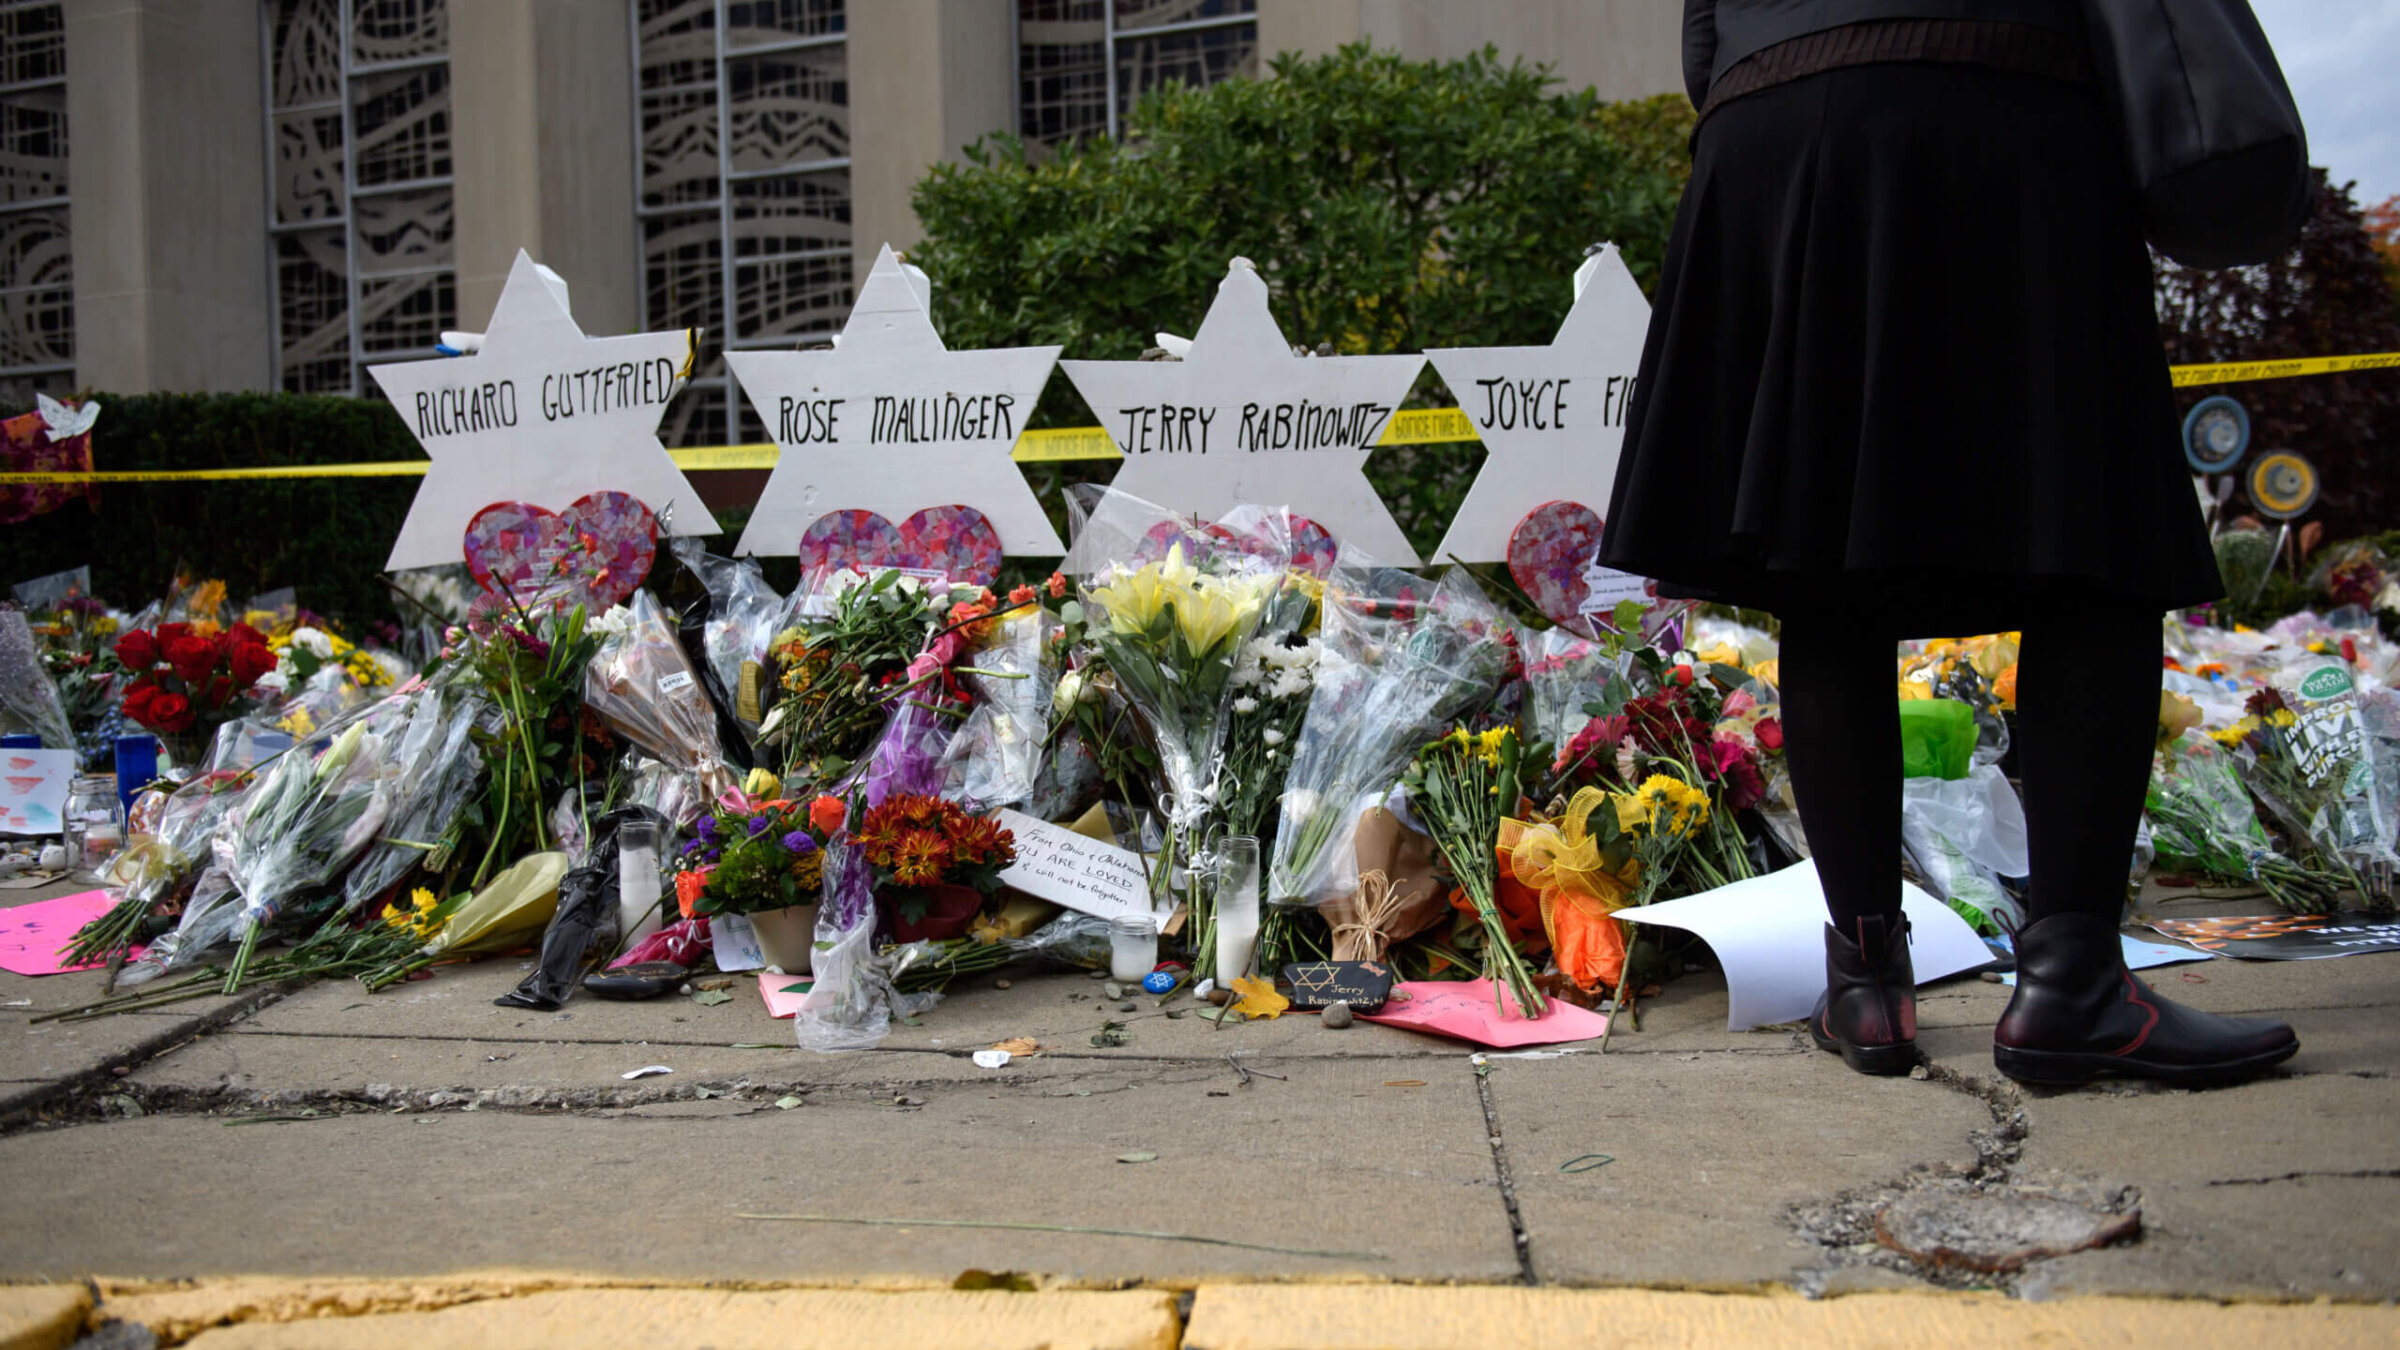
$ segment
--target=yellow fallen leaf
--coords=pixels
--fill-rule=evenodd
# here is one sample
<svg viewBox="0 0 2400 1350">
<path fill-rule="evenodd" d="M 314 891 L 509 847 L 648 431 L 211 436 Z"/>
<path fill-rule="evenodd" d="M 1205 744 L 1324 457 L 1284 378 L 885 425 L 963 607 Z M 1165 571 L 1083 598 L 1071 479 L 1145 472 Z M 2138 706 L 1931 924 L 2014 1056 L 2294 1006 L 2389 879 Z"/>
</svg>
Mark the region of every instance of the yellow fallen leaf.
<svg viewBox="0 0 2400 1350">
<path fill-rule="evenodd" d="M 1234 998 L 1230 1008 L 1233 1012 L 1247 1018 L 1271 1020 L 1277 1017 L 1291 1005 L 1289 999 L 1278 993 L 1270 981 L 1254 977 L 1242 977 L 1234 980 L 1231 986 Z"/>
<path fill-rule="evenodd" d="M 989 1048 L 1007 1053 L 1018 1058 L 1038 1053 L 1042 1048 L 1036 1039 L 1031 1037 L 1017 1037 L 997 1042 Z"/>
</svg>

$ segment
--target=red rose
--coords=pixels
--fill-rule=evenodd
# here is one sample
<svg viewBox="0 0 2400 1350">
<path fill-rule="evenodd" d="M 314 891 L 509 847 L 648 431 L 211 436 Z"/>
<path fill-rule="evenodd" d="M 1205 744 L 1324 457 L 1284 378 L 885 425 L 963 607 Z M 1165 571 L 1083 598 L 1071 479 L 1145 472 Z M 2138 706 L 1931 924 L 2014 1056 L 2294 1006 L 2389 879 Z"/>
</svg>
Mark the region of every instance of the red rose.
<svg viewBox="0 0 2400 1350">
<path fill-rule="evenodd" d="M 271 649 L 262 644 L 237 642 L 231 648 L 229 657 L 233 682 L 238 689 L 248 691 L 260 677 L 277 667 L 277 658 Z"/>
<path fill-rule="evenodd" d="M 192 625 L 186 622 L 162 623 L 155 629 L 155 636 L 161 647 L 176 638 L 188 636 L 192 634 Z"/>
<path fill-rule="evenodd" d="M 195 685 L 206 679 L 217 667 L 223 655 L 221 643 L 203 638 L 187 636 L 167 640 L 164 650 L 165 659 L 186 682 Z"/>
<path fill-rule="evenodd" d="M 139 681 L 127 692 L 123 704 L 123 712 L 127 718 L 144 725 L 151 725 L 151 705 L 160 692 L 153 681 L 145 677 Z"/>
<path fill-rule="evenodd" d="M 190 729 L 196 721 L 196 715 L 189 701 L 181 695 L 163 692 L 149 703 L 149 724 L 164 732 L 179 733 Z"/>
<path fill-rule="evenodd" d="M 234 646 L 255 645 L 265 645 L 266 641 L 265 636 L 253 627 L 245 623 L 236 623 L 229 632 L 229 637 Z"/>
<path fill-rule="evenodd" d="M 1758 743 L 1763 748 L 1770 751 L 1782 750 L 1786 737 L 1778 719 L 1769 718 L 1758 722 L 1755 733 Z"/>
<path fill-rule="evenodd" d="M 157 659 L 157 646 L 152 634 L 146 630 L 130 630 L 122 635 L 115 645 L 115 652 L 119 660 L 130 669 L 138 671 L 147 671 Z"/>
<path fill-rule="evenodd" d="M 1692 667 L 1685 665 L 1677 665 L 1669 669 L 1668 678 L 1674 683 L 1681 686 L 1688 687 L 1694 683 L 1694 675 Z"/>
</svg>

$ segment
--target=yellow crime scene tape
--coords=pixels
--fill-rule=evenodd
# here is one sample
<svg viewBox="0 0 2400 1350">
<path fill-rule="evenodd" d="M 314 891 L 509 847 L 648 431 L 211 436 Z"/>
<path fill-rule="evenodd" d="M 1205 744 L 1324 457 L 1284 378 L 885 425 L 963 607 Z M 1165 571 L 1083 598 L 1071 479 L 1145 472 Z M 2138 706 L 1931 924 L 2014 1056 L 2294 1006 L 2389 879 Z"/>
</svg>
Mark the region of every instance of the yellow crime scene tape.
<svg viewBox="0 0 2400 1350">
<path fill-rule="evenodd" d="M 150 483 L 322 478 L 423 477 L 428 467 L 424 460 L 196 470 L 0 473 L 0 485 Z M 2178 388 L 2382 369 L 2400 369 L 2400 351 L 2342 356 L 2172 366 L 2172 382 Z M 1021 434 L 1011 453 L 1018 463 L 1118 460 L 1123 454 L 1102 427 L 1032 429 Z M 1459 408 L 1405 409 L 1393 414 L 1377 444 L 1386 446 L 1478 441 L 1472 420 Z M 774 468 L 780 456 L 775 444 L 758 444 L 680 448 L 669 452 L 679 467 L 688 471 L 757 470 Z"/>
</svg>

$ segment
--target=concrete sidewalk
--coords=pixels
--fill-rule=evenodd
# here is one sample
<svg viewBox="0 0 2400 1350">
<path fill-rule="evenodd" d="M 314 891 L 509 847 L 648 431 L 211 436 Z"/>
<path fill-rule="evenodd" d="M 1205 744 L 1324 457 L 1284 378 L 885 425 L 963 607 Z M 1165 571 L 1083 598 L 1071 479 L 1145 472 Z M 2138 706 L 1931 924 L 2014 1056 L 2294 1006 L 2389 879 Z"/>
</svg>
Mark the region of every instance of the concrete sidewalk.
<svg viewBox="0 0 2400 1350">
<path fill-rule="evenodd" d="M 2368 956 L 2313 964 L 2205 963 L 2156 973 L 2162 992 L 2208 1010 L 2286 1015 L 2305 1044 L 2280 1077 L 2225 1091 L 2023 1091 L 1993 1074 L 1988 1033 L 2008 991 L 1970 979 L 1921 994 L 1925 1078 L 1862 1079 L 1788 1030 L 1727 1034 L 1723 987 L 1712 975 L 1678 979 L 1609 1050 L 1483 1058 L 1458 1045 L 1368 1024 L 1330 1031 L 1306 1016 L 1223 1028 L 1140 1001 L 1124 1014 L 1082 976 L 1016 974 L 1005 991 L 980 978 L 873 1052 L 828 1058 L 800 1052 L 743 978 L 729 1003 L 576 1001 L 559 1014 L 493 1007 L 523 973 L 519 960 L 484 961 L 370 997 L 351 981 L 60 1026 L 25 1018 L 95 996 L 98 977 L 1 978 L 0 1035 L 0 1166 L 14 1182 L 0 1202 L 0 1279 L 436 1276 L 506 1268 L 650 1282 L 944 1288 L 966 1271 L 1017 1272 L 1042 1289 L 1197 1288 L 1224 1281 L 1522 1284 L 1825 1294 L 1977 1287 L 2039 1298 L 2076 1294 L 2379 1302 L 2400 1294 L 2400 1129 L 2394 1129 L 2400 959 Z M 2138 1238 L 1994 1274 L 1915 1260 L 1877 1241 L 1894 1201 L 1978 1203 L 1990 1196 L 2068 1201 L 2107 1218 L 2140 1211 Z M 1044 1052 L 985 1071 L 967 1053 L 1014 1036 L 1038 1039 Z M 2259 912 L 2263 901 L 2173 904 L 2175 914 Z M 1107 1020 L 1127 1024 L 1122 1048 L 1094 1048 L 1091 1035 Z M 675 1072 L 628 1081 L 621 1074 L 655 1063 Z"/>
</svg>

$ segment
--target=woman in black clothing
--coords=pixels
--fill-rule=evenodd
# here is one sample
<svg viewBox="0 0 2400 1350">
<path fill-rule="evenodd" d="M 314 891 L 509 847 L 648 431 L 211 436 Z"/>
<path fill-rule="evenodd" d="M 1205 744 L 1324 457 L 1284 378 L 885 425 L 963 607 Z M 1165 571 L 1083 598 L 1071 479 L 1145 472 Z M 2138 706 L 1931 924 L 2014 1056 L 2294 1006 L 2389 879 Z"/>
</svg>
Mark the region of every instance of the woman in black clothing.
<svg viewBox="0 0 2400 1350">
<path fill-rule="evenodd" d="M 2286 1025 L 2215 1017 L 2167 1004 L 2125 970 L 2116 933 L 2157 723 L 2162 611 L 2217 598 L 2222 588 L 2185 470 L 2153 307 L 2150 268 L 2119 136 L 2094 86 L 2079 0 L 1685 0 L 1685 72 L 1699 116 L 1693 172 L 1668 249 L 1606 534 L 1606 563 L 1661 579 L 1663 592 L 1772 610 L 1782 619 L 1781 692 L 1793 786 L 1834 921 L 1826 930 L 1827 990 L 1811 1025 L 1817 1043 L 1864 1073 L 1904 1072 L 1916 1061 L 1914 996 L 1899 878 L 1901 790 L 1892 657 L 1899 638 L 2022 629 L 2018 724 L 2033 868 L 2027 925 L 2016 937 L 2021 981 L 1994 1039 L 1997 1066 L 2023 1081 L 2078 1083 L 2104 1073 L 2192 1082 L 2252 1076 L 2297 1050 Z"/>
</svg>

